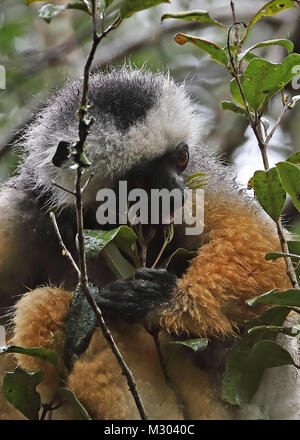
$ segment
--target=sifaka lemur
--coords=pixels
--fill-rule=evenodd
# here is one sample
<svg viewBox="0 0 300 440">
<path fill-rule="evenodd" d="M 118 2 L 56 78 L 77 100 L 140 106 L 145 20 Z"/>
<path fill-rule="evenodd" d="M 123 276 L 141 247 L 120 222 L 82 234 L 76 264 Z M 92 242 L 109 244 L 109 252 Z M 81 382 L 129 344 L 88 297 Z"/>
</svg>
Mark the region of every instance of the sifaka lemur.
<svg viewBox="0 0 300 440">
<path fill-rule="evenodd" d="M 123 68 L 109 73 L 96 73 L 90 80 L 91 113 L 95 119 L 88 137 L 88 155 L 91 165 L 85 179 L 93 172 L 94 176 L 84 194 L 84 228 L 100 228 L 96 221 L 96 192 L 102 188 L 115 188 L 120 180 L 127 180 L 129 187 L 140 187 L 148 191 L 154 188 L 183 189 L 185 176 L 201 171 L 209 177 L 204 192 L 204 229 L 201 234 L 185 236 L 184 225 L 174 225 L 173 249 L 180 247 L 197 251 L 197 256 L 177 275 L 158 269 L 139 269 L 130 280 L 115 280 L 101 258 L 88 267 L 89 279 L 100 287 L 98 303 L 119 346 L 135 376 L 137 385 L 151 418 L 169 419 L 196 418 L 200 419 L 233 418 L 232 410 L 219 400 L 220 358 L 203 366 L 193 352 L 176 350 L 169 356 L 168 371 L 174 386 L 170 387 L 165 381 L 153 340 L 142 324 L 146 321 L 160 327 L 162 341 L 191 337 L 207 337 L 217 353 L 257 311 L 245 304 L 245 300 L 276 287 L 284 290 L 289 284 L 282 261 L 271 262 L 264 259 L 266 252 L 280 250 L 275 228 L 252 198 L 244 193 L 235 182 L 231 169 L 226 167 L 198 141 L 201 123 L 196 106 L 189 97 L 184 85 L 178 85 L 167 75 Z M 16 306 L 14 343 L 23 346 L 52 346 L 53 334 L 62 331 L 73 289 L 76 285 L 76 274 L 61 250 L 49 216 L 49 210 L 54 211 L 66 246 L 76 256 L 76 217 L 74 209 L 74 197 L 54 184 L 73 189 L 75 174 L 66 158 L 57 168 L 53 163 L 59 142 L 75 142 L 78 135 L 78 122 L 75 118 L 82 87 L 82 80 L 76 80 L 54 95 L 24 133 L 21 144 L 24 149 L 24 156 L 18 174 L 2 186 L 0 194 L 0 305 L 8 307 L 22 295 Z M 102 419 L 137 418 L 138 413 L 118 365 L 100 333 L 96 330 L 88 348 L 75 365 L 67 380 L 67 385 L 87 407 L 93 417 Z M 42 387 L 45 398 L 50 399 L 57 377 L 53 367 L 35 359 L 20 355 L 18 359 L 22 366 L 30 370 L 40 368 L 46 372 Z M 149 265 L 153 262 L 153 255 L 149 252 Z"/>
</svg>

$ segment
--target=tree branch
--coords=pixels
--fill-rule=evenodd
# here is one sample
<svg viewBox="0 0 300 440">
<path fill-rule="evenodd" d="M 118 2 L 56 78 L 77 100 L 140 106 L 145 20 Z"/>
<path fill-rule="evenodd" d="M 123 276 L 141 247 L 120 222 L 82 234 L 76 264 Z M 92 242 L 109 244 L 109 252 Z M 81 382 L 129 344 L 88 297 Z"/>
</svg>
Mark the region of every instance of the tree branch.
<svg viewBox="0 0 300 440">
<path fill-rule="evenodd" d="M 88 118 L 88 113 L 89 103 L 88 99 L 90 70 L 94 57 L 97 48 L 102 39 L 114 29 L 119 26 L 122 20 L 118 17 L 108 28 L 99 34 L 97 32 L 97 21 L 95 0 L 91 0 L 93 25 L 93 41 L 91 49 L 84 67 L 84 75 L 82 93 L 78 112 L 79 120 L 79 140 L 73 148 L 77 152 L 73 155 L 77 168 L 75 187 L 76 213 L 79 261 L 79 269 L 76 270 L 79 278 L 79 286 L 84 293 L 90 305 L 96 316 L 97 322 L 101 329 L 104 337 L 116 358 L 127 381 L 129 388 L 134 399 L 140 415 L 143 420 L 148 419 L 142 402 L 136 388 L 136 384 L 133 376 L 122 356 L 105 322 L 101 311 L 91 293 L 88 286 L 88 279 L 84 240 L 83 229 L 83 209 L 82 194 L 90 180 L 82 188 L 82 176 L 88 164 L 83 162 L 82 156 L 85 152 L 86 142 L 93 120 L 92 118 Z M 66 249 L 63 243 L 58 228 L 56 229 L 61 245 Z M 69 254 L 71 261 L 73 260 Z"/>
</svg>

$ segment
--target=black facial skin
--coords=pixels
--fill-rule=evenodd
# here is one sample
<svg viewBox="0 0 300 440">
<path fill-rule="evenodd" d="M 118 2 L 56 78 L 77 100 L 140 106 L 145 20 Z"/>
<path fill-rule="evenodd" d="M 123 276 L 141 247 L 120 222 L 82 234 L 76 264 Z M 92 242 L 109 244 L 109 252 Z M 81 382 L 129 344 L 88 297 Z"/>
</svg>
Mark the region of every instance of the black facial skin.
<svg viewBox="0 0 300 440">
<path fill-rule="evenodd" d="M 176 289 L 176 276 L 163 269 L 140 269 L 135 272 L 135 276 L 127 280 L 119 280 L 109 284 L 101 289 L 99 298 L 97 302 L 103 313 L 105 318 L 118 321 L 135 323 L 143 321 L 149 313 L 154 311 L 170 301 Z M 167 188 L 169 191 L 175 188 L 179 188 L 183 195 L 184 189 L 184 183 L 181 175 L 186 167 L 188 160 L 188 146 L 182 143 L 178 145 L 175 151 L 169 152 L 160 158 L 153 161 L 143 166 L 139 166 L 123 179 L 128 181 L 128 190 L 135 188 L 142 188 L 148 193 L 153 189 L 158 189 Z M 157 237 L 159 241 L 160 232 L 158 227 Z M 158 247 L 157 253 L 161 247 Z"/>
<path fill-rule="evenodd" d="M 161 189 L 165 188 L 171 191 L 173 189 L 178 188 L 183 192 L 185 187 L 181 176 L 188 162 L 188 146 L 182 143 L 177 146 L 176 150 L 166 153 L 161 157 L 150 162 L 145 165 L 141 165 L 132 170 L 127 176 L 119 180 L 127 180 L 129 189 L 130 190 L 134 188 L 144 188 L 148 193 L 152 189 Z M 183 165 L 181 163 L 183 156 L 187 157 L 187 162 Z"/>
<path fill-rule="evenodd" d="M 177 147 L 175 151 L 167 152 L 161 157 L 150 162 L 145 165 L 141 165 L 132 170 L 127 176 L 119 180 L 126 180 L 128 183 L 128 191 L 136 188 L 143 189 L 147 192 L 149 201 L 148 211 L 150 217 L 151 208 L 151 196 L 150 198 L 151 189 L 156 189 L 160 190 L 165 188 L 170 191 L 174 189 L 179 189 L 181 192 L 183 197 L 182 202 L 184 205 L 184 192 L 185 186 L 183 181 L 182 174 L 188 163 L 188 146 L 181 142 Z M 174 213 L 174 201 L 172 197 L 170 209 L 171 213 Z M 150 224 L 150 218 L 148 220 L 148 224 Z"/>
</svg>

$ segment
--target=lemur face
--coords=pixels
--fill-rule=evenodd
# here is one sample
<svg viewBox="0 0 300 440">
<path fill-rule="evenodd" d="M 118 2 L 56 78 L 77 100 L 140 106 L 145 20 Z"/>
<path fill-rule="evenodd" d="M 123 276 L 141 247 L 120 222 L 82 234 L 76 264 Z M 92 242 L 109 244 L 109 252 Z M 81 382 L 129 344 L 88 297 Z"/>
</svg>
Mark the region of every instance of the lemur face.
<svg viewBox="0 0 300 440">
<path fill-rule="evenodd" d="M 183 173 L 189 161 L 189 147 L 182 142 L 177 145 L 175 149 L 164 153 L 162 156 L 147 163 L 137 165 L 120 179 L 115 188 L 118 202 L 120 197 L 124 196 L 124 192 L 119 194 L 120 183 L 126 182 L 127 197 L 130 192 L 135 192 L 138 198 L 138 191 L 141 190 L 147 195 L 147 216 L 146 223 L 151 225 L 151 215 L 155 209 L 158 210 L 159 225 L 165 222 L 167 214 L 163 215 L 164 207 L 169 201 L 170 207 L 170 222 L 174 221 L 175 200 L 172 196 L 167 201 L 162 199 L 164 194 L 174 194 L 174 190 L 180 198 L 180 205 L 183 206 L 185 201 L 184 191 L 185 187 L 183 177 Z M 157 201 L 152 195 L 153 191 L 158 191 L 162 196 L 159 202 L 159 206 L 154 206 Z"/>
<path fill-rule="evenodd" d="M 176 149 L 166 153 L 160 157 L 151 161 L 148 163 L 136 166 L 127 175 L 124 179 L 128 181 L 128 189 L 140 188 L 145 189 L 147 192 L 152 189 L 161 189 L 165 188 L 170 191 L 177 188 L 183 191 L 184 189 L 182 174 L 188 164 L 189 158 L 189 149 L 187 145 L 183 143 L 177 145 Z"/>
<path fill-rule="evenodd" d="M 124 69 L 106 74 L 97 74 L 91 77 L 89 96 L 92 105 L 90 111 L 96 119 L 87 140 L 87 154 L 92 165 L 86 176 L 93 171 L 94 176 L 93 183 L 85 194 L 85 202 L 89 204 L 94 202 L 97 191 L 102 188 L 113 188 L 123 176 L 130 177 L 130 185 L 138 185 L 138 174 L 144 174 L 142 186 L 171 189 L 183 186 L 181 174 L 188 161 L 188 148 L 196 145 L 198 141 L 199 119 L 195 106 L 188 96 L 184 85 L 178 85 L 167 75 L 150 73 L 142 71 Z M 73 204 L 74 200 L 71 195 L 52 186 L 52 181 L 66 188 L 71 188 L 74 183 L 74 172 L 68 163 L 60 163 L 58 168 L 51 162 L 60 143 L 72 143 L 78 139 L 78 125 L 75 117 L 78 106 L 78 98 L 82 85 L 80 80 L 69 85 L 55 96 L 48 107 L 40 113 L 27 134 L 26 157 L 25 161 L 32 170 L 33 186 L 52 191 L 54 204 L 59 207 Z M 133 177 L 136 173 L 135 183 Z"/>
</svg>

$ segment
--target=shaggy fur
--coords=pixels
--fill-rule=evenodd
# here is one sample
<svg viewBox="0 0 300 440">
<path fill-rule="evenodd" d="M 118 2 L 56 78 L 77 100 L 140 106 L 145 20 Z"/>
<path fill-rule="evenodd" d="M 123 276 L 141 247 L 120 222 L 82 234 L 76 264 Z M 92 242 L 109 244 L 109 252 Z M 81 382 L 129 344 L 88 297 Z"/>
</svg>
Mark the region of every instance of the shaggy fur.
<svg viewBox="0 0 300 440">
<path fill-rule="evenodd" d="M 89 139 L 89 156 L 95 176 L 84 199 L 86 213 L 93 208 L 96 192 L 102 187 L 113 187 L 122 176 L 134 166 L 158 158 L 181 142 L 187 143 L 190 148 L 190 163 L 184 175 L 205 171 L 210 179 L 205 190 L 204 232 L 199 236 L 184 236 L 183 226 L 175 226 L 173 246 L 199 250 L 198 254 L 180 279 L 170 301 L 149 316 L 149 320 L 161 326 L 163 342 L 189 336 L 215 338 L 225 338 L 234 334 L 258 309 L 253 310 L 244 304 L 244 300 L 276 287 L 283 289 L 289 286 L 283 261 L 267 262 L 264 258 L 265 253 L 280 250 L 275 228 L 253 201 L 236 186 L 231 169 L 226 168 L 202 146 L 197 145 L 199 122 L 194 105 L 189 99 L 183 86 L 177 86 L 169 77 L 125 69 L 105 75 L 97 74 L 91 78 L 92 111 L 96 119 Z M 7 183 L 0 192 L 0 303 L 6 304 L 13 295 L 24 293 L 24 286 L 35 287 L 49 281 L 57 285 L 64 280 L 66 289 L 74 287 L 76 281 L 72 270 L 62 255 L 46 211 L 52 205 L 60 213 L 58 220 L 66 246 L 75 254 L 74 214 L 69 206 L 73 201 L 69 194 L 51 186 L 51 179 L 68 189 L 73 187 L 74 173 L 65 167 L 55 169 L 51 160 L 60 141 L 73 141 L 77 139 L 77 124 L 74 119 L 82 81 L 77 81 L 58 93 L 38 116 L 24 135 L 25 148 L 24 163 L 20 169 L 20 176 Z M 140 324 L 130 325 L 110 322 L 109 326 L 125 358 L 133 372 L 150 418 L 165 419 L 197 418 L 202 419 L 226 419 L 234 417 L 234 411 L 219 400 L 219 372 L 215 365 L 209 368 L 199 364 L 199 360 L 194 353 L 181 347 L 168 354 L 168 372 L 173 386 L 167 385 L 161 369 L 153 339 Z M 138 418 L 137 412 L 120 369 L 100 333 L 96 331 L 87 350 L 82 356 L 67 379 L 67 384 L 87 407 L 93 417 L 107 419 Z M 52 347 L 61 355 L 55 341 L 61 341 L 63 323 L 67 313 L 71 292 L 53 287 L 42 287 L 23 296 L 16 306 L 14 343 L 19 345 Z M 44 400 L 49 401 L 59 380 L 54 368 L 40 361 L 17 355 L 18 362 L 27 369 L 43 369 L 46 378 L 40 388 Z M 88 271 L 92 282 L 102 285 L 109 283 L 109 272 L 101 259 Z M 64 411 L 56 414 L 56 418 L 72 418 L 72 413 Z"/>
<path fill-rule="evenodd" d="M 197 358 L 193 352 L 184 348 L 172 349 L 168 357 L 169 373 L 176 392 L 167 385 L 161 368 L 153 339 L 141 325 L 124 325 L 108 323 L 121 352 L 132 370 L 141 396 L 151 419 L 181 419 L 185 418 L 218 419 L 226 419 L 232 416 L 228 408 L 218 399 L 217 386 L 213 372 L 203 371 L 197 365 Z M 125 379 L 120 373 L 120 368 L 105 341 L 100 331 L 96 330 L 87 350 L 76 364 L 66 383 L 67 387 L 73 390 L 82 403 L 87 407 L 93 417 L 100 419 L 138 419 L 139 415 Z M 26 294 L 18 303 L 15 321 L 16 329 L 13 343 L 23 346 L 42 346 L 54 349 L 52 331 L 58 339 L 62 326 L 62 319 L 68 312 L 70 293 L 63 290 L 50 288 L 40 288 Z M 44 383 L 38 387 L 44 400 L 49 401 L 58 379 L 54 369 L 42 361 L 17 354 L 18 361 L 25 368 L 32 370 L 42 369 L 45 373 Z M 55 418 L 71 418 L 72 414 L 56 411 Z M 172 339 L 167 334 L 163 334 L 162 343 Z"/>
<path fill-rule="evenodd" d="M 84 202 L 94 202 L 96 198 L 95 194 L 101 187 L 109 187 L 134 166 L 160 156 L 170 149 L 174 149 L 181 141 L 191 146 L 196 145 L 198 140 L 197 118 L 196 109 L 189 98 L 183 85 L 176 85 L 169 76 L 124 69 L 104 75 L 100 73 L 91 77 L 90 86 L 90 94 L 93 98 L 91 113 L 95 119 L 88 139 L 89 145 L 89 158 L 92 164 L 85 176 L 87 179 L 92 171 L 95 175 Z M 74 172 L 67 167 L 57 168 L 51 162 L 60 141 L 75 142 L 78 137 L 78 124 L 74 116 L 78 108 L 78 102 L 83 81 L 78 80 L 60 91 L 49 103 L 26 132 L 23 139 L 26 150 L 22 172 L 27 170 L 33 186 L 43 193 L 47 191 L 54 192 L 51 201 L 57 207 L 74 204 L 73 196 L 51 185 L 52 180 L 64 187 L 72 188 L 74 180 Z M 126 111 L 120 111 L 121 105 Z M 145 106 L 141 109 L 141 101 Z"/>
</svg>

